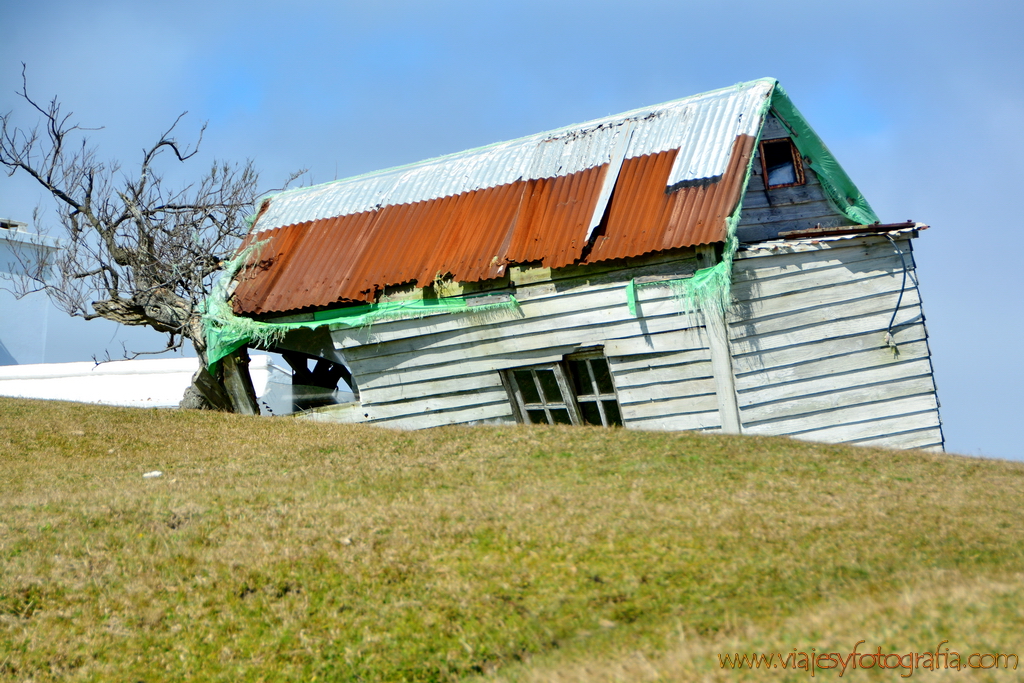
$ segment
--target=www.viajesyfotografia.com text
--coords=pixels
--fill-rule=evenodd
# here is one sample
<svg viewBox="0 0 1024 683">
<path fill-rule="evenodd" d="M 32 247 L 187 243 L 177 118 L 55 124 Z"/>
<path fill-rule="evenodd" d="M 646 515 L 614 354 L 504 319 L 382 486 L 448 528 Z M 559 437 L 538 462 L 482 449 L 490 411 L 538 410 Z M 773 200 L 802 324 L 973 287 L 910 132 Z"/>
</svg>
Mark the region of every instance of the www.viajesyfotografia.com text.
<svg viewBox="0 0 1024 683">
<path fill-rule="evenodd" d="M 739 653 L 718 655 L 721 668 L 742 669 L 765 669 L 802 670 L 808 672 L 812 677 L 818 672 L 837 673 L 841 677 L 849 671 L 860 669 L 882 669 L 903 670 L 899 675 L 904 678 L 910 678 L 915 671 L 986 669 L 1003 669 L 1016 670 L 1018 666 L 1018 655 L 1010 653 L 978 653 L 962 654 L 945 646 L 949 641 L 943 640 L 933 651 L 897 653 L 884 653 L 879 645 L 874 652 L 859 650 L 866 641 L 860 640 L 848 653 L 830 652 L 818 652 L 816 648 L 810 648 L 810 652 L 799 651 L 795 648 L 790 653 Z"/>
</svg>

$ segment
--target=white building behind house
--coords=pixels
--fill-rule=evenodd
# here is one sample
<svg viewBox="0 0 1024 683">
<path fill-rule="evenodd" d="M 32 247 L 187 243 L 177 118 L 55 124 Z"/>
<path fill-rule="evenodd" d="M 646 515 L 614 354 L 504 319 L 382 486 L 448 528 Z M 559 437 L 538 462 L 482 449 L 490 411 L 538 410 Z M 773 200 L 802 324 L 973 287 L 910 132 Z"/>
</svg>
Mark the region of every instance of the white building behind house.
<svg viewBox="0 0 1024 683">
<path fill-rule="evenodd" d="M 197 358 L 169 358 L 125 360 L 96 363 L 91 361 L 66 363 L 9 365 L 0 368 L 0 396 L 69 401 L 117 406 L 170 408 L 177 407 L 197 368 Z M 265 414 L 284 414 L 292 412 L 291 372 L 275 365 L 269 355 L 252 354 L 249 368 L 255 390 Z"/>
<path fill-rule="evenodd" d="M 26 230 L 27 224 L 9 219 L 0 219 L 0 366 L 44 362 L 51 306 L 45 293 L 36 292 L 18 299 L 13 292 L 14 279 L 24 273 L 25 266 L 49 257 L 57 248 L 57 241 L 46 236 L 31 233 Z"/>
</svg>

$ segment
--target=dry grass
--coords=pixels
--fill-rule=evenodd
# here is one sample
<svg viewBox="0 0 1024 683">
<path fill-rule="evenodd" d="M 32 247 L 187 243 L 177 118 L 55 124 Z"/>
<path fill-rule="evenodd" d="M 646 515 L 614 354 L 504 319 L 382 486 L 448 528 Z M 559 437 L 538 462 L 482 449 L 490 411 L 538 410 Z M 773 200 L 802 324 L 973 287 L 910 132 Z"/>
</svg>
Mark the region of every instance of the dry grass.
<svg viewBox="0 0 1024 683">
<path fill-rule="evenodd" d="M 784 619 L 726 625 L 720 632 L 703 636 L 681 629 L 665 651 L 652 654 L 637 650 L 612 656 L 595 653 L 571 653 L 511 667 L 480 680 L 561 683 L 651 682 L 688 681 L 721 682 L 767 680 L 783 683 L 810 680 L 810 672 L 793 668 L 770 670 L 723 666 L 722 656 L 780 653 L 784 656 L 794 652 L 838 653 L 845 659 L 860 640 L 859 653 L 898 653 L 943 651 L 958 652 L 964 660 L 974 652 L 1016 654 L 1020 659 L 1018 669 L 958 670 L 937 664 L 937 669 L 855 670 L 847 662 L 847 670 L 816 671 L 816 677 L 827 680 L 890 681 L 905 677 L 936 681 L 1020 681 L 1024 675 L 1024 574 L 1000 582 L 986 577 L 967 580 L 957 572 L 937 571 L 932 578 L 891 593 L 814 605 Z"/>
<path fill-rule="evenodd" d="M 733 680 L 742 674 L 717 671 L 717 652 L 834 647 L 843 652 L 860 638 L 896 651 L 925 650 L 938 635 L 966 651 L 1020 652 L 1024 617 L 1024 465 L 945 456 L 806 444 L 782 439 L 717 437 L 572 428 L 447 428 L 411 433 L 213 414 L 132 410 L 0 399 L 0 680 L 450 680 L 474 675 L 522 680 Z M 166 473 L 155 480 L 140 475 L 156 468 Z"/>
</svg>

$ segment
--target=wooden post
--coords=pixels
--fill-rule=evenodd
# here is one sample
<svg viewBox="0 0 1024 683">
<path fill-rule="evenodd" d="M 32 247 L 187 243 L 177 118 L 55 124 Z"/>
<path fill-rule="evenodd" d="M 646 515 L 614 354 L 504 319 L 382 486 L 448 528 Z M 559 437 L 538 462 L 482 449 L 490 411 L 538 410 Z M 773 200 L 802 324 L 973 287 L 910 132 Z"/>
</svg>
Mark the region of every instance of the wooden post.
<svg viewBox="0 0 1024 683">
<path fill-rule="evenodd" d="M 728 434 L 741 434 L 742 430 L 728 335 L 728 331 L 724 313 L 715 308 L 704 311 L 706 331 L 708 335 L 713 374 L 715 381 L 722 432 Z M 714 245 L 704 245 L 696 247 L 701 269 L 715 265 L 716 259 Z"/>
<path fill-rule="evenodd" d="M 197 372 L 193 378 L 193 383 L 201 395 L 213 409 L 226 412 L 233 412 L 233 406 L 230 398 L 226 392 L 222 384 L 210 373 L 204 365 Z"/>
<path fill-rule="evenodd" d="M 235 412 L 246 415 L 259 415 L 260 411 L 249 371 L 249 359 L 247 349 L 243 347 L 222 359 L 223 375 L 223 383 Z"/>
</svg>

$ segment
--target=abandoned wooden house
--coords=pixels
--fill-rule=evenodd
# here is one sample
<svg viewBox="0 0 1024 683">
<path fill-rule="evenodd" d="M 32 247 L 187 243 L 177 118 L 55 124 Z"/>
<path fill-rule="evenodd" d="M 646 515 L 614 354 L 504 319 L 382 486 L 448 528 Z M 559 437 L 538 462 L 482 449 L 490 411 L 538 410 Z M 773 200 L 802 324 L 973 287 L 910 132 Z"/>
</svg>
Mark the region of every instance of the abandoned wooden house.
<svg viewBox="0 0 1024 683">
<path fill-rule="evenodd" d="M 237 372 L 247 346 L 282 351 L 306 382 L 332 388 L 342 377 L 356 393 L 357 401 L 313 409 L 310 418 L 411 428 L 464 423 L 561 423 L 791 436 L 819 441 L 942 449 L 943 438 L 911 243 L 926 225 L 882 223 L 775 79 L 762 80 L 416 164 L 274 195 L 262 202 L 248 238 L 208 305 L 209 360 Z"/>
</svg>

